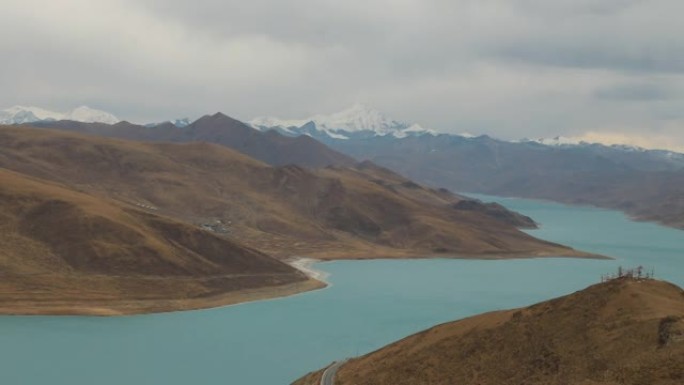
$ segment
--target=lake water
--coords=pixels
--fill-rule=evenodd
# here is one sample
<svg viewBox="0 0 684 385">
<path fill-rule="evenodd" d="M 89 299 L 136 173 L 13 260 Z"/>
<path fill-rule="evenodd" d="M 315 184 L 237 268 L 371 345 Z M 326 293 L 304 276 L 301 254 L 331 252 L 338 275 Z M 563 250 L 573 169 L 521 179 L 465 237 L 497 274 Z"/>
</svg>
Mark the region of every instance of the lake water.
<svg viewBox="0 0 684 385">
<path fill-rule="evenodd" d="M 0 317 L 0 384 L 101 385 L 202 385 L 206 384 L 265 385 L 287 384 L 309 371 L 323 367 L 334 360 L 368 352 L 395 340 L 436 324 L 491 310 L 522 306 L 568 293 L 598 282 L 601 274 L 612 272 L 620 265 L 631 267 L 640 264 L 654 269 L 657 277 L 684 285 L 684 232 L 648 223 L 634 223 L 618 212 L 517 199 L 492 198 L 539 221 L 543 227 L 532 232 L 535 236 L 618 258 L 613 261 L 566 259 L 539 259 L 496 261 L 453 260 L 375 261 L 349 261 L 317 264 L 317 268 L 330 272 L 332 287 L 283 299 L 258 302 L 216 309 L 177 313 L 111 318 L 69 317 Z"/>
</svg>

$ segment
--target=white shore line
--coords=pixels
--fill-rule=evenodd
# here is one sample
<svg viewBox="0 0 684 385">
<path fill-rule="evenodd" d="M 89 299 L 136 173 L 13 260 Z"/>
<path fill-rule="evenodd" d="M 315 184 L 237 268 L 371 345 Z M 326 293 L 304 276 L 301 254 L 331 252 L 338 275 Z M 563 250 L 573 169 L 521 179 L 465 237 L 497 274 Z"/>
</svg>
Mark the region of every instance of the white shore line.
<svg viewBox="0 0 684 385">
<path fill-rule="evenodd" d="M 313 268 L 313 265 L 321 261 L 317 259 L 304 257 L 298 257 L 287 261 L 291 266 L 301 271 L 311 278 L 315 279 L 324 283 L 329 286 L 330 284 L 327 280 L 330 274 L 324 271 Z"/>
</svg>

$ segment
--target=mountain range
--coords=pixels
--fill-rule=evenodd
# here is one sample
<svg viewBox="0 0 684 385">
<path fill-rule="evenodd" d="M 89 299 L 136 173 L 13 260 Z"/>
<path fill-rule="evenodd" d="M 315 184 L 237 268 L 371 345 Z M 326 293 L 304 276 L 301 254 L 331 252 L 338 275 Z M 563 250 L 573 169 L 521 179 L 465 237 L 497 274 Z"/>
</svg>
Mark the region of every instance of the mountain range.
<svg viewBox="0 0 684 385">
<path fill-rule="evenodd" d="M 234 149 L 247 155 L 273 165 L 296 164 L 305 167 L 324 167 L 330 165 L 352 165 L 357 162 L 352 158 L 336 151 L 308 136 L 284 136 L 275 131 L 262 132 L 221 113 L 204 116 L 186 126 L 178 126 L 170 122 L 166 122 L 150 126 L 137 125 L 124 121 L 114 124 L 73 122 L 69 121 L 42 121 L 31 124 L 37 127 L 51 128 L 80 133 L 139 141 L 183 143 L 190 142 L 206 142 L 220 144 Z"/>
<path fill-rule="evenodd" d="M 676 286 L 662 281 L 621 278 L 592 286 L 579 292 L 524 308 L 488 313 L 434 327 L 342 364 L 335 375 L 334 383 L 338 385 L 478 384 L 485 385 L 556 385 L 571 384 L 604 385 L 676 385 L 684 382 L 684 291 Z M 322 370 L 298 380 L 295 385 L 317 385 L 321 383 Z"/>
<path fill-rule="evenodd" d="M 317 169 L 308 169 L 293 164 L 270 166 L 224 146 L 205 143 L 172 144 L 132 142 L 22 127 L 7 127 L 0 132 L 0 144 L 3 148 L 0 167 L 35 177 L 73 186 L 82 191 L 133 204 L 154 207 L 154 211 L 195 223 L 230 222 L 230 232 L 247 245 L 284 257 L 302 254 L 324 257 L 345 253 L 349 256 L 400 255 L 421 255 L 437 253 L 476 254 L 523 253 L 556 253 L 573 255 L 573 251 L 536 240 L 515 228 L 536 226 L 529 218 L 514 215 L 503 208 L 479 203 L 442 190 L 426 188 L 370 162 L 343 164 Z"/>
<path fill-rule="evenodd" d="M 413 125 L 405 123 L 390 124 L 394 120 L 362 107 L 355 107 L 343 113 L 297 121 L 280 121 L 276 119 L 254 119 L 251 124 L 263 130 L 272 128 L 286 135 L 308 135 L 343 153 L 358 159 L 367 159 L 429 186 L 443 186 L 455 191 L 551 200 L 575 204 L 593 205 L 621 210 L 638 219 L 656 221 L 671 226 L 684 228 L 684 154 L 663 150 L 649 150 L 633 146 L 589 143 L 571 138 L 561 137 L 545 139 L 507 141 L 485 136 L 439 134 L 433 131 L 401 131 Z M 381 116 L 383 124 L 376 124 L 374 120 L 358 118 L 366 115 Z M 394 130 L 383 129 L 394 126 Z"/>
<path fill-rule="evenodd" d="M 374 109 L 358 104 L 341 112 L 292 120 L 272 118 L 256 118 L 245 124 L 221 114 L 203 117 L 192 123 L 187 119 L 146 125 L 147 130 L 127 122 L 94 125 L 55 121 L 50 118 L 33 123 L 39 126 L 65 129 L 93 134 L 137 140 L 183 142 L 204 141 L 223 144 L 273 165 L 297 164 L 307 167 L 322 167 L 334 164 L 350 165 L 356 162 L 352 158 L 369 160 L 430 186 L 437 187 L 443 186 L 455 191 L 544 199 L 575 204 L 585 204 L 622 210 L 637 219 L 649 220 L 684 229 L 684 205 L 680 191 L 684 188 L 684 154 L 663 150 L 649 150 L 632 146 L 589 143 L 572 138 L 562 137 L 505 141 L 484 135 L 478 136 L 467 134 L 441 134 L 416 124 L 397 121 Z M 30 108 L 33 115 L 47 116 L 41 109 Z M 230 124 L 232 130 L 222 129 Z"/>
<path fill-rule="evenodd" d="M 328 115 L 317 115 L 303 119 L 287 120 L 270 117 L 255 118 L 248 122 L 251 126 L 261 130 L 268 130 L 273 129 L 285 135 L 307 135 L 319 139 L 336 139 L 343 140 L 353 138 L 364 138 L 389 135 L 394 137 L 401 138 L 408 136 L 428 134 L 436 134 L 434 130 L 426 129 L 415 123 L 408 123 L 394 120 L 379 111 L 362 104 L 355 104 L 349 108 L 339 112 Z"/>
<path fill-rule="evenodd" d="M 629 147 L 594 144 L 564 145 L 546 145 L 534 142 L 508 142 L 485 136 L 470 138 L 448 135 L 399 138 L 379 137 L 362 140 L 328 141 L 330 146 L 342 152 L 360 159 L 367 159 L 428 185 L 441 185 L 456 191 L 551 200 L 573 204 L 592 205 L 621 210 L 636 218 L 660 222 L 671 226 L 684 228 L 684 201 L 681 196 L 684 189 L 684 155 L 663 150 L 642 150 Z"/>
</svg>

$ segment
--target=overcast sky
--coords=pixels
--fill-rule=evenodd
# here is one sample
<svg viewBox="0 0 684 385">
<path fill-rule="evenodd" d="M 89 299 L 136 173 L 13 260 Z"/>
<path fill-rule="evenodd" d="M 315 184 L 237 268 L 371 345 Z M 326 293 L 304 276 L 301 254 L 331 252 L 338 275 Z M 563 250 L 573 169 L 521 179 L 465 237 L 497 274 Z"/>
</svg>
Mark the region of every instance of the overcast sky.
<svg viewBox="0 0 684 385">
<path fill-rule="evenodd" d="M 219 111 L 243 120 L 264 115 L 293 118 L 338 111 L 360 101 L 394 117 L 446 132 L 486 133 L 503 138 L 574 136 L 684 150 L 684 1 L 678 0 L 246 0 L 3 0 L 0 15 L 0 108 L 21 104 L 64 110 L 83 104 L 106 110 L 130 121 L 145 122 L 188 116 L 192 118 Z"/>
</svg>

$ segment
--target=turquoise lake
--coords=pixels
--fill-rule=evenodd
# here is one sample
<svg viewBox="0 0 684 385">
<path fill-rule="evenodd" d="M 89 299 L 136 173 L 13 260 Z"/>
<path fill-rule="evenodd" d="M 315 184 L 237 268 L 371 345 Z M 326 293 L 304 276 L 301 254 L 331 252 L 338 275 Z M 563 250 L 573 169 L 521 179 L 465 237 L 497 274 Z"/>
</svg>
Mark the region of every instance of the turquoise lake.
<svg viewBox="0 0 684 385">
<path fill-rule="evenodd" d="M 462 260 L 350 261 L 317 264 L 316 268 L 329 272 L 332 286 L 323 290 L 281 299 L 199 311 L 111 318 L 77 317 L 0 317 L 0 384 L 101 385 L 202 385 L 206 384 L 265 385 L 288 384 L 309 371 L 321 368 L 334 360 L 365 353 L 398 339 L 436 324 L 487 311 L 521 306 L 569 293 L 599 282 L 601 274 L 614 272 L 619 264 L 628 267 L 639 265 L 655 269 L 656 277 L 684 286 L 684 232 L 649 223 L 632 222 L 619 212 L 535 201 L 489 197 L 510 208 L 531 216 L 541 224 L 541 229 L 530 232 L 538 237 L 617 258 L 610 261 L 554 258 L 495 261 Z"/>
</svg>

